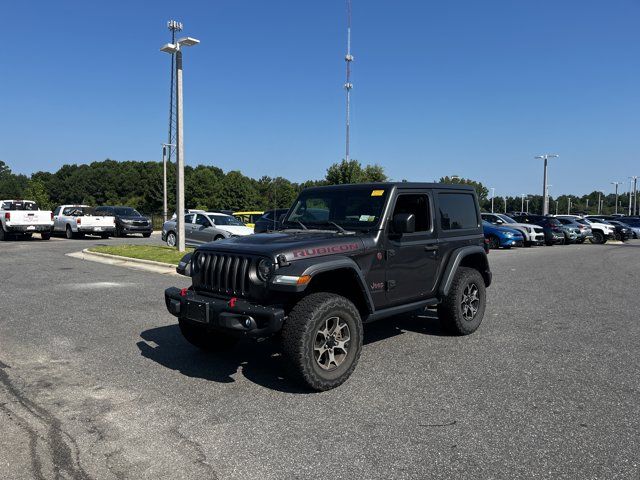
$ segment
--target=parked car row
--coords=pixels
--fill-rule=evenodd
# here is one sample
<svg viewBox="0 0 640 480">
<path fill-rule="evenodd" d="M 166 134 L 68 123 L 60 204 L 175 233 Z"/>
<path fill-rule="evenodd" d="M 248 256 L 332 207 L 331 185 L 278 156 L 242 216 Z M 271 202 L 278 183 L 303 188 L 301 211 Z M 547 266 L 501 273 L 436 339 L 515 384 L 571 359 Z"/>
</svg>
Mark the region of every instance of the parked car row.
<svg viewBox="0 0 640 480">
<path fill-rule="evenodd" d="M 607 216 L 551 215 L 544 216 L 527 214 L 522 212 L 516 212 L 509 215 L 494 213 L 482 213 L 484 232 L 488 248 L 508 248 L 522 246 L 568 244 L 576 243 L 581 244 L 588 240 L 592 243 L 601 244 L 610 239 L 620 240 L 624 241 L 631 238 L 640 238 L 640 218 L 636 217 Z"/>
<path fill-rule="evenodd" d="M 69 239 L 81 237 L 85 235 L 95 235 L 105 239 L 111 236 L 124 236 L 130 234 L 140 234 L 145 237 L 149 237 L 152 232 L 152 223 L 150 219 L 142 215 L 133 208 L 124 206 L 107 206 L 93 207 L 81 204 L 71 205 L 61 205 L 52 210 L 41 210 L 35 201 L 28 200 L 0 200 L 0 240 L 5 240 L 12 236 L 30 237 L 34 233 L 39 233 L 43 240 L 49 240 L 52 234 L 62 235 Z"/>
</svg>

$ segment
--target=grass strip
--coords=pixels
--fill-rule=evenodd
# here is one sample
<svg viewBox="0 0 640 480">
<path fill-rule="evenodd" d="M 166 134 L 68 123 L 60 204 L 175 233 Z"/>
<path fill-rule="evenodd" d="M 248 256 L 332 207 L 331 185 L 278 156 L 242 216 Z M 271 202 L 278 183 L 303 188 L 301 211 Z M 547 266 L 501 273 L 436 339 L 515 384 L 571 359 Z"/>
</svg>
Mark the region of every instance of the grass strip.
<svg viewBox="0 0 640 480">
<path fill-rule="evenodd" d="M 98 246 L 89 248 L 89 251 L 99 253 L 115 255 L 131 258 L 148 260 L 177 265 L 180 260 L 185 254 L 193 251 L 193 249 L 187 249 L 186 252 L 180 252 L 175 248 L 164 246 L 127 245 L 114 245 L 112 246 Z"/>
</svg>

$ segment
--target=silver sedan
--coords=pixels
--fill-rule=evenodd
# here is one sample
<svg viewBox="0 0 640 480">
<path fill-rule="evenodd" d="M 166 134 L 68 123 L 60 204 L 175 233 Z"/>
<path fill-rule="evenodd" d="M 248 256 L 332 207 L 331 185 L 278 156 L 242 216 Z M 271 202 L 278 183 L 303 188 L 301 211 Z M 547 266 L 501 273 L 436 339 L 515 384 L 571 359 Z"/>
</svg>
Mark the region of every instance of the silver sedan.
<svg viewBox="0 0 640 480">
<path fill-rule="evenodd" d="M 234 236 L 243 236 L 252 234 L 254 231 L 232 216 L 219 213 L 202 212 L 204 213 L 190 213 L 185 215 L 185 244 L 191 246 L 196 246 Z M 162 240 L 172 247 L 177 244 L 177 224 L 176 220 L 169 220 L 163 224 L 162 233 Z"/>
</svg>

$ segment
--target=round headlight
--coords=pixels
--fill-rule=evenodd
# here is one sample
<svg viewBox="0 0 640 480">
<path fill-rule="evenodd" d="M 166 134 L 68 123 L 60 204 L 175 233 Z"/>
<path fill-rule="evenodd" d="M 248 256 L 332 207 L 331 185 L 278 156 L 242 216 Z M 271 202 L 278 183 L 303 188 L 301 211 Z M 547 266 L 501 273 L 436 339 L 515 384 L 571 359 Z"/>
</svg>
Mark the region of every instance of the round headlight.
<svg viewBox="0 0 640 480">
<path fill-rule="evenodd" d="M 258 277 L 260 281 L 266 282 L 273 272 L 274 268 L 274 265 L 271 259 L 261 259 L 258 264 L 256 272 Z"/>
</svg>

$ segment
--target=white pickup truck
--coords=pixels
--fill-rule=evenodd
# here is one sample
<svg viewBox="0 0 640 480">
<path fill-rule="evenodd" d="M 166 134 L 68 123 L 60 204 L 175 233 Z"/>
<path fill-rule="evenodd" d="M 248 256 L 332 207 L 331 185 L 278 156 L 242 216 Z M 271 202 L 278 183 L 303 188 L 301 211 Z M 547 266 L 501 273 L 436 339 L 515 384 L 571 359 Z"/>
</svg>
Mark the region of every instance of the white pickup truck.
<svg viewBox="0 0 640 480">
<path fill-rule="evenodd" d="M 54 233 L 64 233 L 67 239 L 82 237 L 86 234 L 96 235 L 106 239 L 116 233 L 115 217 L 111 216 L 95 215 L 93 207 L 85 205 L 61 205 L 56 208 L 53 213 L 53 218 L 54 222 L 53 229 Z"/>
<path fill-rule="evenodd" d="M 0 241 L 8 239 L 11 235 L 29 237 L 34 233 L 40 233 L 42 240 L 49 240 L 53 223 L 53 216 L 51 211 L 41 210 L 35 202 L 27 200 L 0 200 Z"/>
</svg>

